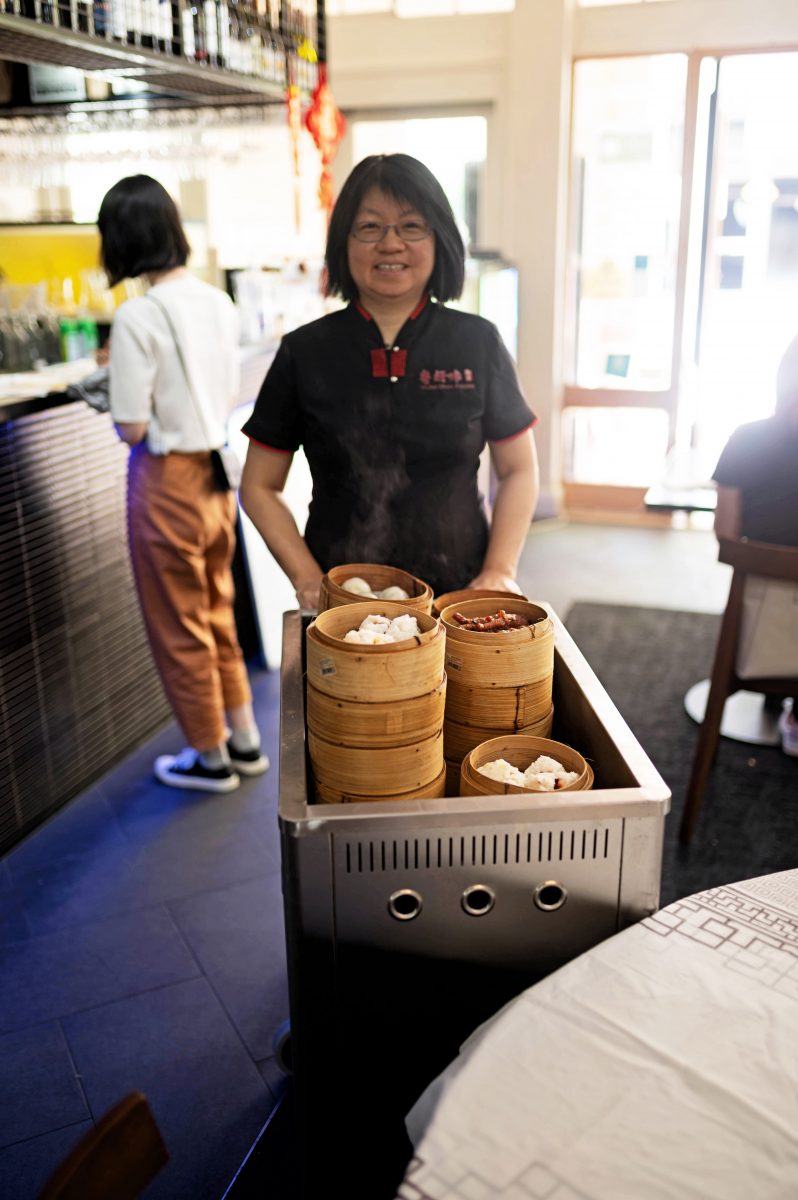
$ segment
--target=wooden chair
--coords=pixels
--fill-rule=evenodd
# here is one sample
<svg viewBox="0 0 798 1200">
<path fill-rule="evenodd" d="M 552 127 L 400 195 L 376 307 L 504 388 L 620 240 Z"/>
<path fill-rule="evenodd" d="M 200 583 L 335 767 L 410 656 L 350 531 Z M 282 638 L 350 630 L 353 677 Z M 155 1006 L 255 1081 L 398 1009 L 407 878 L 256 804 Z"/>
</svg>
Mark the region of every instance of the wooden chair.
<svg viewBox="0 0 798 1200">
<path fill-rule="evenodd" d="M 777 697 L 798 697 L 798 678 L 739 679 L 735 671 L 743 608 L 743 597 L 747 576 L 757 576 L 798 584 L 798 549 L 742 539 L 720 539 L 718 559 L 733 566 L 733 576 L 717 642 L 705 714 L 699 731 L 679 834 L 680 841 L 687 845 L 693 833 L 717 747 L 724 706 L 728 696 L 742 689 Z"/>
<path fill-rule="evenodd" d="M 135 1200 L 168 1160 L 168 1153 L 147 1100 L 141 1093 L 133 1092 L 128 1095 L 103 1116 L 96 1126 L 85 1135 L 57 1168 L 39 1194 L 38 1200 Z"/>
</svg>

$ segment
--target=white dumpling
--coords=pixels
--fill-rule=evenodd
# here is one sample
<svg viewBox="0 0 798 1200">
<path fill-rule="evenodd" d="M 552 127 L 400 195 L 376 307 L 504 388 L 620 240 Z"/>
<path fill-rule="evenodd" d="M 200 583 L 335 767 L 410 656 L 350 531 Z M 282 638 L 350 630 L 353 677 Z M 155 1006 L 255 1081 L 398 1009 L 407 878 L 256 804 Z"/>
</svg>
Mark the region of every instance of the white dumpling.
<svg viewBox="0 0 798 1200">
<path fill-rule="evenodd" d="M 396 585 L 392 585 L 377 593 L 380 599 L 392 601 L 404 601 L 409 599 L 409 594 L 402 588 Z"/>
<path fill-rule="evenodd" d="M 375 598 L 374 593 L 368 583 L 360 577 L 351 577 L 341 585 L 344 590 L 356 595 L 361 595 L 370 598 Z"/>
<path fill-rule="evenodd" d="M 557 784 L 557 777 L 554 772 L 548 772 L 540 771 L 535 773 L 531 773 L 527 770 L 523 776 L 523 782 L 522 786 L 530 790 L 539 791 L 552 791 L 556 790 Z"/>
<path fill-rule="evenodd" d="M 487 763 L 477 768 L 478 772 L 489 778 L 499 782 L 513 784 L 519 786 L 524 786 L 524 778 L 519 769 L 503 759 L 499 759 Z"/>
<path fill-rule="evenodd" d="M 360 630 L 372 629 L 385 633 L 391 624 L 391 618 L 378 614 L 370 614 L 363 619 L 360 625 Z"/>
<path fill-rule="evenodd" d="M 527 767 L 525 774 L 544 772 L 562 773 L 564 769 L 562 764 L 550 756 L 541 755 Z"/>
<path fill-rule="evenodd" d="M 392 620 L 387 631 L 388 637 L 394 641 L 399 641 L 417 637 L 419 633 L 417 618 L 409 614 L 402 614 Z"/>
</svg>

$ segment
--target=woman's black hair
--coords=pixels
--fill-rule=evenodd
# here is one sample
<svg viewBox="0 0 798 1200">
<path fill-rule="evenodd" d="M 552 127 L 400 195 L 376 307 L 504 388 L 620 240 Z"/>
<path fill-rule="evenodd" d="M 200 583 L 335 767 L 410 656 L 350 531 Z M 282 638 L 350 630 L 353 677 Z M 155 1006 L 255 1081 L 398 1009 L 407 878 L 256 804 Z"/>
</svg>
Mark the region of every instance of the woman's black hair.
<svg viewBox="0 0 798 1200">
<path fill-rule="evenodd" d="M 412 156 L 399 153 L 387 155 L 373 155 L 362 160 L 350 173 L 337 200 L 330 220 L 325 257 L 326 265 L 326 295 L 339 295 L 350 302 L 357 299 L 357 288 L 351 275 L 348 262 L 348 241 L 354 221 L 366 193 L 372 188 L 377 188 L 395 200 L 409 205 L 425 219 L 434 232 L 436 241 L 435 261 L 428 287 L 434 297 L 442 302 L 459 297 L 463 288 L 465 265 L 465 248 L 449 202 L 439 182 L 426 166 Z"/>
<path fill-rule="evenodd" d="M 135 278 L 143 274 L 159 272 L 185 265 L 191 252 L 175 202 L 160 183 L 147 175 L 141 174 L 123 178 L 107 192 L 100 207 L 98 222 L 101 238 L 101 261 L 112 287 L 124 278 Z"/>
</svg>

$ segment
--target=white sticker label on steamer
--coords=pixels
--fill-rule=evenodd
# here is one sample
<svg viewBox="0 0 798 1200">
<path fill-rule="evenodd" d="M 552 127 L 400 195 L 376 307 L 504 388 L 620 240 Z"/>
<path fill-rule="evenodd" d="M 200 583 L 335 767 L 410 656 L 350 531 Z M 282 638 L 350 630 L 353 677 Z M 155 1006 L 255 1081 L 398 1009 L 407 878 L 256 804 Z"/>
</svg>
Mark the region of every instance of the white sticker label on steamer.
<svg viewBox="0 0 798 1200">
<path fill-rule="evenodd" d="M 336 672 L 336 667 L 334 661 L 329 658 L 324 658 L 319 661 L 319 671 L 322 676 L 334 675 Z"/>
<path fill-rule="evenodd" d="M 463 665 L 461 660 L 450 655 L 446 655 L 446 667 L 456 671 L 461 671 Z"/>
</svg>

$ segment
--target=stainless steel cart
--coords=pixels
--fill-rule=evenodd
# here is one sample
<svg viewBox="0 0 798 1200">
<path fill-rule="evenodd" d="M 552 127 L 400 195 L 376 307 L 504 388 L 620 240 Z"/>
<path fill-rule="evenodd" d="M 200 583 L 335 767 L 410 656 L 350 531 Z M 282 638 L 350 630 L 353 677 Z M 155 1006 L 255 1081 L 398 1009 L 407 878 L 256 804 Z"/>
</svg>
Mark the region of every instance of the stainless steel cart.
<svg viewBox="0 0 798 1200">
<path fill-rule="evenodd" d="M 596 775 L 594 790 L 562 795 L 520 795 L 334 805 L 309 804 L 303 681 L 304 621 L 298 612 L 284 617 L 279 818 L 281 829 L 295 1099 L 308 1198 L 331 1194 L 333 1181 L 347 1197 L 388 1197 L 408 1150 L 401 1119 L 421 1089 L 450 1060 L 469 1031 L 518 991 L 658 906 L 664 821 L 671 794 L 556 615 L 544 604 L 555 625 L 554 737 L 578 748 L 591 761 Z"/>
</svg>

